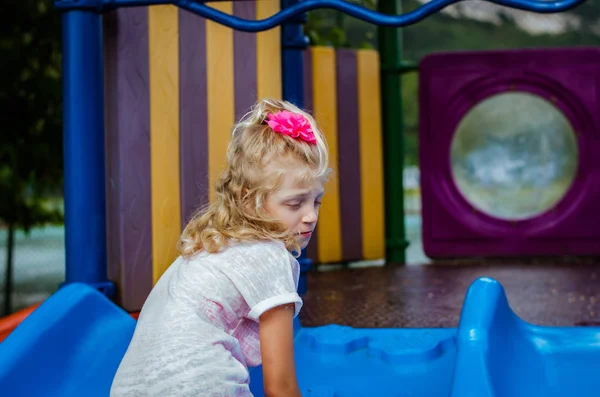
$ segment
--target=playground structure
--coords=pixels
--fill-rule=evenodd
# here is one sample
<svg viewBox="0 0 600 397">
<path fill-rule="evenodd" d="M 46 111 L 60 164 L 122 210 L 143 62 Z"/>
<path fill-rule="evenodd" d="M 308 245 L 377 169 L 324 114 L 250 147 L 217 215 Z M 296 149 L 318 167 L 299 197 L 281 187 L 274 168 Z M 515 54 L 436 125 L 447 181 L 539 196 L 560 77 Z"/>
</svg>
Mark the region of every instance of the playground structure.
<svg viewBox="0 0 600 397">
<path fill-rule="evenodd" d="M 183 10 L 168 6 L 117 10 L 106 15 L 104 21 L 107 121 L 108 278 L 117 284 L 117 302 L 128 311 L 138 311 L 154 283 L 175 258 L 175 245 L 183 227 L 194 209 L 207 203 L 213 194 L 214 183 L 222 169 L 231 125 L 252 106 L 257 97 L 282 97 L 280 41 L 270 31 L 259 35 L 237 32 L 213 24 Z M 351 260 L 378 259 L 385 257 L 383 175 L 379 89 L 379 64 L 377 51 L 369 50 L 334 50 L 330 48 L 305 49 L 302 65 L 304 107 L 316 112 L 330 143 L 332 162 L 338 177 L 331 180 L 320 223 L 307 251 L 307 257 L 316 262 L 332 263 Z M 257 11 L 254 1 L 233 3 L 233 15 L 254 17 Z M 344 140 L 337 140 L 341 130 Z M 221 44 L 210 46 L 210 40 Z M 277 4 L 270 0 L 262 4 Z"/>
<path fill-rule="evenodd" d="M 423 241 L 425 252 L 431 257 L 503 256 L 593 256 L 600 252 L 597 205 L 600 198 L 596 186 L 597 157 L 593 155 L 598 149 L 595 137 L 600 128 L 595 87 L 598 81 L 595 70 L 600 62 L 600 50 L 596 48 L 559 48 L 463 53 L 433 54 L 422 61 L 420 68 L 420 98 L 422 113 L 420 117 L 421 181 L 423 203 Z M 502 193 L 511 188 L 494 186 L 492 176 L 485 181 L 475 175 L 474 167 L 480 172 L 487 171 L 465 158 L 478 152 L 468 148 L 486 139 L 493 141 L 494 145 L 483 145 L 483 154 L 486 147 L 497 151 L 508 147 L 514 153 L 526 149 L 532 161 L 514 165 L 518 176 L 510 182 L 520 184 L 515 190 L 537 189 L 547 194 L 528 194 L 532 199 Z M 502 201 L 520 201 L 524 207 L 505 214 L 498 212 Z M 469 194 L 469 186 L 486 183 L 492 198 L 482 201 L 483 193 Z M 461 135 L 461 127 L 478 114 L 481 119 L 471 124 L 469 135 Z M 458 144 L 466 148 L 467 155 L 456 155 Z M 526 133 L 532 130 L 536 131 L 536 137 Z M 487 105 L 486 112 L 476 109 Z"/>
<path fill-rule="evenodd" d="M 175 238 L 198 197 L 210 198 L 209 184 L 189 193 L 185 181 L 215 176 L 226 141 L 214 133 L 225 129 L 253 100 L 247 94 L 256 75 L 256 93 L 284 97 L 312 110 L 321 118 L 339 164 L 340 182 L 334 189 L 333 209 L 322 218 L 315 245 L 307 251 L 318 260 L 355 259 L 383 255 L 384 246 L 399 246 L 388 230 L 384 241 L 383 224 L 389 223 L 393 211 L 387 209 L 402 202 L 390 202 L 389 174 L 371 179 L 372 174 L 388 172 L 387 162 L 399 160 L 386 134 L 383 144 L 366 139 L 374 127 L 350 131 L 354 144 L 346 147 L 337 144 L 336 134 L 351 121 L 339 117 L 341 108 L 358 116 L 358 126 L 381 107 L 383 131 L 391 119 L 389 101 L 367 100 L 379 95 L 377 54 L 369 51 L 336 51 L 316 48 L 306 52 L 296 34 L 296 45 L 287 33 L 299 33 L 301 20 L 292 18 L 313 8 L 330 7 L 380 25 L 398 27 L 415 22 L 453 2 L 435 0 L 408 14 L 388 17 L 338 0 L 308 1 L 293 5 L 264 20 L 248 22 L 239 18 L 257 19 L 278 11 L 278 7 L 260 8 L 269 2 L 257 2 L 254 11 L 249 3 L 215 3 L 214 8 L 195 2 L 173 2 L 181 8 L 156 6 L 167 1 L 57 1 L 65 13 L 65 183 L 67 231 L 67 284 L 27 318 L 0 346 L 0 389 L 16 395 L 93 395 L 105 395 L 136 322 L 103 294 L 112 297 L 119 282 L 119 303 L 128 310 L 135 310 L 175 254 L 162 245 Z M 501 286 L 491 279 L 475 281 L 467 295 L 458 329 L 392 329 L 364 330 L 335 326 L 304 328 L 297 323 L 296 343 L 299 379 L 305 395 L 326 396 L 397 395 L 509 396 L 526 395 L 559 395 L 565 388 L 576 395 L 592 395 L 599 385 L 590 374 L 597 370 L 597 328 L 543 328 L 523 323 L 509 308 Z M 261 31 L 291 19 L 283 27 L 281 62 L 261 64 L 265 44 L 276 42 L 276 35 L 257 37 L 254 52 L 248 36 L 208 22 L 202 27 L 192 12 L 238 30 Z M 581 1 L 546 2 L 511 0 L 497 3 L 538 12 L 559 12 L 578 5 Z M 148 65 L 146 91 L 128 90 L 127 76 L 140 77 L 140 58 L 122 56 L 115 50 L 130 45 Z M 106 35 L 118 33 L 105 47 L 105 68 L 101 67 L 100 11 L 107 11 L 113 6 L 152 6 L 114 11 L 104 22 Z M 353 172 L 340 155 L 359 156 L 361 187 L 344 185 L 344 172 Z M 208 54 L 236 56 L 236 41 L 249 61 L 239 71 L 230 58 L 224 68 L 217 68 Z M 113 81 L 118 89 L 106 90 L 108 176 L 104 176 L 103 79 L 104 70 L 109 86 Z M 372 224 L 362 223 L 362 235 L 347 235 L 344 222 L 368 219 Z M 361 204 L 350 203 L 334 197 L 344 189 L 360 192 Z M 252 370 L 252 392 L 262 396 L 259 368 Z M 394 43 L 392 29 L 383 31 L 381 48 Z M 381 96 L 386 99 L 387 90 L 400 89 L 387 79 L 381 82 Z M 228 89 L 210 89 L 215 80 L 191 71 L 203 70 Z M 40 368 L 39 382 L 26 381 L 31 368 Z M 265 76 L 276 76 L 280 64 L 283 78 L 281 87 Z M 360 209 L 359 216 L 341 218 L 345 208 Z M 207 97 L 186 95 L 185 89 L 206 90 Z M 377 213 L 377 204 L 383 201 L 383 185 L 386 189 L 386 211 Z M 147 30 L 147 40 L 131 34 L 131 29 Z M 139 149 L 138 160 L 128 164 L 132 147 Z M 382 55 L 382 69 L 391 68 L 387 62 L 399 61 Z M 204 30 L 206 49 L 194 39 Z M 103 198 L 106 183 L 108 194 L 108 223 Z M 142 279 L 146 284 L 135 291 L 131 284 Z M 211 50 L 215 38 L 226 47 Z M 192 135 L 191 125 L 207 129 Z M 344 248 L 344 240 L 354 249 L 361 248 L 359 253 Z M 212 104 L 229 104 L 226 112 Z M 204 154 L 192 159 L 189 150 Z M 107 244 L 104 224 L 109 224 Z M 81 365 L 93 358 L 93 366 Z M 339 93 L 342 87 L 354 94 Z M 584 57 L 592 64 L 598 58 Z M 240 97 L 235 89 L 240 82 Z M 134 38 L 131 43 L 118 41 Z"/>
</svg>

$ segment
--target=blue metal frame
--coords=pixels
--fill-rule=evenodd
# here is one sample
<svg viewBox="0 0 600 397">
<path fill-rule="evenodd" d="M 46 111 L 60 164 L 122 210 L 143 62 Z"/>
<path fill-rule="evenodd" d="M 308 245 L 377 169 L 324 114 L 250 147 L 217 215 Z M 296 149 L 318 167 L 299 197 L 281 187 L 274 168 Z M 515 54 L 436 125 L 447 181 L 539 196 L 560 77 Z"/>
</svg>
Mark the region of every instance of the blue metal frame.
<svg viewBox="0 0 600 397">
<path fill-rule="evenodd" d="M 301 108 L 304 108 L 304 97 L 303 92 L 304 88 L 303 75 L 303 51 L 308 47 L 309 41 L 303 32 L 303 25 L 307 19 L 305 13 L 288 20 L 282 25 L 281 34 L 282 58 L 282 78 L 283 88 L 282 93 L 283 99 L 291 102 Z M 301 0 L 281 0 L 281 10 L 292 8 L 303 1 Z"/>
<path fill-rule="evenodd" d="M 65 204 L 66 252 L 66 283 L 83 282 L 94 286 L 110 296 L 116 291 L 114 285 L 106 279 L 106 230 L 103 79 L 101 12 L 123 7 L 171 4 L 236 30 L 251 32 L 260 32 L 283 24 L 283 97 L 301 106 L 303 102 L 302 63 L 302 51 L 307 44 L 302 32 L 303 15 L 308 11 L 323 8 L 336 9 L 356 18 L 381 26 L 398 27 L 414 24 L 442 9 L 461 0 L 433 0 L 410 12 L 399 15 L 387 15 L 341 0 L 282 0 L 282 11 L 268 18 L 254 21 L 247 20 L 221 12 L 200 2 L 188 0 L 54 0 L 55 9 L 63 11 L 63 86 L 64 118 Z M 485 0 L 500 5 L 540 13 L 554 13 L 566 11 L 581 4 L 587 0 Z M 303 255 L 300 262 L 305 272 L 310 266 L 310 261 Z"/>
<path fill-rule="evenodd" d="M 64 152 L 65 243 L 66 247 L 66 283 L 83 282 L 93 285 L 108 295 L 114 294 L 114 285 L 107 280 L 106 267 L 106 226 L 104 137 L 102 37 L 102 20 L 100 14 L 90 11 L 78 10 L 67 12 L 62 16 L 63 28 L 63 54 Z"/>
<path fill-rule="evenodd" d="M 280 25 L 293 18 L 312 10 L 321 8 L 336 9 L 356 18 L 377 25 L 389 27 L 399 27 L 414 24 L 452 4 L 457 3 L 463 0 L 433 0 L 409 12 L 399 15 L 386 15 L 343 0 L 308 0 L 299 2 L 288 8 L 283 9 L 278 13 L 268 18 L 261 20 L 252 21 L 237 17 L 217 10 L 200 2 L 189 0 L 56 0 L 55 4 L 58 9 L 92 9 L 100 11 L 123 7 L 141 6 L 165 4 L 172 4 L 225 26 L 241 31 L 256 32 L 267 30 Z M 554 1 L 540 0 L 485 0 L 489 2 L 513 8 L 540 13 L 552 13 L 563 12 L 573 8 L 587 0 L 558 0 Z"/>
<path fill-rule="evenodd" d="M 282 60 L 282 99 L 286 100 L 301 108 L 304 107 L 303 51 L 308 47 L 309 41 L 303 32 L 303 24 L 306 23 L 306 15 L 303 14 L 286 21 L 282 26 L 281 32 Z M 298 287 L 298 292 L 303 295 L 307 289 L 307 280 L 306 273 L 312 268 L 312 260 L 306 256 L 306 251 L 303 251 L 299 259 L 300 269 L 300 277 Z M 298 4 L 303 0 L 281 0 L 281 10 L 292 8 Z"/>
</svg>

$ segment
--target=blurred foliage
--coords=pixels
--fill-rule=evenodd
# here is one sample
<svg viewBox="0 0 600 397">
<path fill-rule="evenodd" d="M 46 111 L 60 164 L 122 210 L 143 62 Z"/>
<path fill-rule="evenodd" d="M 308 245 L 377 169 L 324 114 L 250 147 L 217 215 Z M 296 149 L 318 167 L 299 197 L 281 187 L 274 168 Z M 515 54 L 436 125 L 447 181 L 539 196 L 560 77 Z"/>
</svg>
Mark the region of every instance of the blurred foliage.
<svg viewBox="0 0 600 397">
<path fill-rule="evenodd" d="M 10 313 L 12 306 L 13 265 L 15 233 L 18 228 L 28 233 L 34 226 L 63 222 L 63 213 L 59 205 L 53 205 L 52 197 L 60 196 L 63 177 L 62 161 L 61 90 L 60 16 L 53 8 L 50 0 L 5 0 L 0 15 L 0 58 L 3 62 L 0 77 L 0 125 L 2 129 L 0 136 L 0 226 L 4 225 L 7 229 L 6 254 L 6 271 L 4 287 L 4 314 Z"/>
<path fill-rule="evenodd" d="M 341 12 L 334 10 L 319 9 L 308 13 L 308 20 L 304 27 L 305 33 L 308 37 L 312 46 L 329 46 L 337 48 L 375 48 L 376 38 L 376 29 L 369 24 L 346 15 Z M 352 0 L 348 1 L 370 9 L 375 10 L 377 4 L 375 0 Z"/>
<path fill-rule="evenodd" d="M 0 135 L 0 222 L 27 230 L 36 225 L 62 221 L 62 210 L 50 204 L 49 197 L 61 194 L 62 180 L 62 119 L 60 65 L 60 16 L 52 7 L 52 1 L 36 0 L 4 0 L 4 9 L 0 16 L 0 57 L 2 61 L 2 72 L 0 76 L 0 120 L 2 131 Z"/>
</svg>

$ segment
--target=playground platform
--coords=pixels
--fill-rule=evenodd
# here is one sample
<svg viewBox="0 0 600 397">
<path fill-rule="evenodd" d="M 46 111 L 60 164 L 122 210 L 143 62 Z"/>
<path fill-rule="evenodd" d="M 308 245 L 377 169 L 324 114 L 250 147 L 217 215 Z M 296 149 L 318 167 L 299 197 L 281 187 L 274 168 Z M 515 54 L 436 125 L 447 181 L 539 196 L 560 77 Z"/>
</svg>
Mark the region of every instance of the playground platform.
<svg viewBox="0 0 600 397">
<path fill-rule="evenodd" d="M 302 324 L 309 327 L 330 324 L 340 324 L 362 328 L 367 327 L 386 328 L 457 327 L 467 288 L 478 277 L 490 277 L 500 282 L 506 291 L 509 303 L 516 314 L 526 321 L 539 325 L 558 326 L 573 326 L 600 325 L 600 258 L 575 259 L 563 258 L 528 260 L 476 260 L 435 263 L 424 266 L 395 266 L 315 272 L 308 274 L 308 291 L 304 298 L 304 307 L 300 314 Z"/>
</svg>

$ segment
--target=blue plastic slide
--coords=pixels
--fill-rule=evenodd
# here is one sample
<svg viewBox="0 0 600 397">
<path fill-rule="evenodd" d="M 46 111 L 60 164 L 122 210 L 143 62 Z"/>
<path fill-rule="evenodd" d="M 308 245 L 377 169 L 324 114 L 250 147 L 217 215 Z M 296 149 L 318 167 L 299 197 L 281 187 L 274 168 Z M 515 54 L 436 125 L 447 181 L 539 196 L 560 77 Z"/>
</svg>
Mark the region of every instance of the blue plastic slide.
<svg viewBox="0 0 600 397">
<path fill-rule="evenodd" d="M 599 327 L 539 327 L 524 322 L 511 311 L 502 287 L 494 280 L 485 278 L 475 281 L 467 293 L 458 329 L 356 329 L 335 325 L 313 328 L 296 327 L 296 360 L 299 380 L 304 397 L 414 396 L 491 397 L 545 396 L 599 396 L 600 390 L 600 331 Z M 131 338 L 135 322 L 128 314 L 93 289 L 81 284 L 74 284 L 63 288 L 51 297 L 27 318 L 0 346 L 0 396 L 107 396 L 113 376 Z M 263 396 L 260 367 L 251 371 L 251 387 L 256 397 Z"/>
<path fill-rule="evenodd" d="M 40 396 L 81 397 L 108 396 L 112 380 L 129 343 L 135 327 L 135 320 L 127 313 L 94 289 L 83 284 L 71 284 L 61 289 L 49 298 L 23 321 L 0 345 L 0 396 L 36 397 Z"/>
</svg>

